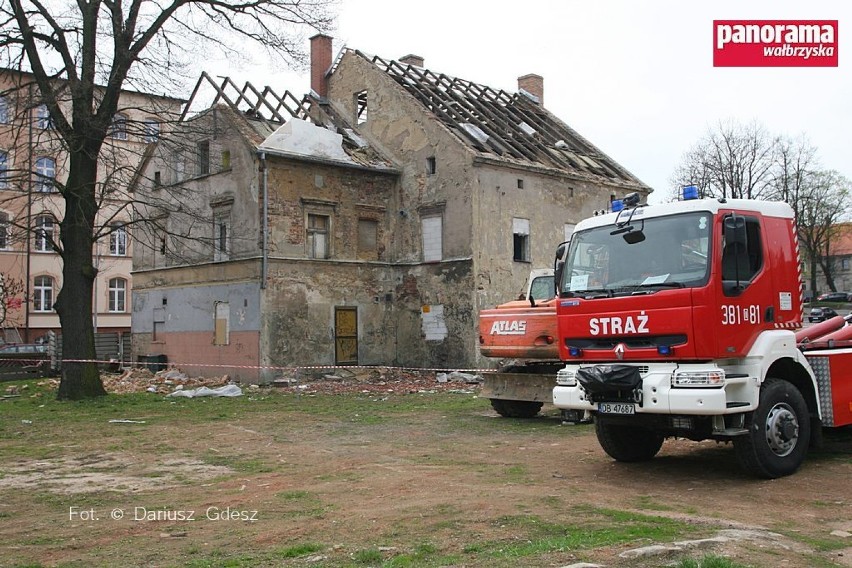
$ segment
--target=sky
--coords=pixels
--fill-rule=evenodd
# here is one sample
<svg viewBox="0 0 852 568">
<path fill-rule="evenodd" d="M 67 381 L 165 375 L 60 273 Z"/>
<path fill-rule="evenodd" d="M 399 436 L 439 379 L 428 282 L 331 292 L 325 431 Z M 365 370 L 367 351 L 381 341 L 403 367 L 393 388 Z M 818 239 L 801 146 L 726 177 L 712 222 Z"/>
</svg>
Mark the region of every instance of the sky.
<svg viewBox="0 0 852 568">
<path fill-rule="evenodd" d="M 732 120 L 746 124 L 756 119 L 773 135 L 806 136 L 817 149 L 821 165 L 852 179 L 852 31 L 852 3 L 848 0 L 791 0 L 709 1 L 656 0 L 466 1 L 339 0 L 337 25 L 333 33 L 335 54 L 344 46 L 393 60 L 412 53 L 424 57 L 427 69 L 513 92 L 517 90 L 517 78 L 530 72 L 544 76 L 544 106 L 655 190 L 650 202 L 661 201 L 672 187 L 671 176 L 687 150 L 720 121 Z M 781 20 L 839 20 L 837 68 L 713 68 L 713 20 Z M 232 78 L 266 85 L 274 76 L 276 90 L 309 91 L 309 73 L 244 69 L 229 72 Z"/>
</svg>

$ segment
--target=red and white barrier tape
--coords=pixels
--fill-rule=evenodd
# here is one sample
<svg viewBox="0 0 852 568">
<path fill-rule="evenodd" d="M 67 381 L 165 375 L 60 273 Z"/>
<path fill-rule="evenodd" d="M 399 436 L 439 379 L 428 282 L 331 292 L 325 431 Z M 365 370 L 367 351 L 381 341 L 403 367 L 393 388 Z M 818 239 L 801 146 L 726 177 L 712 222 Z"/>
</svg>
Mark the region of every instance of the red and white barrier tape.
<svg viewBox="0 0 852 568">
<path fill-rule="evenodd" d="M 260 370 L 287 371 L 333 369 L 383 369 L 403 371 L 453 372 L 474 373 L 481 373 L 498 372 L 498 369 L 457 369 L 414 367 L 400 367 L 388 365 L 326 365 L 304 366 L 270 366 L 248 365 L 231 365 L 176 362 L 161 363 L 154 361 L 146 362 L 129 362 L 130 365 L 139 368 L 143 368 L 149 365 L 165 365 L 178 368 L 189 367 Z M 117 360 L 61 359 L 59 363 L 71 363 L 120 364 L 124 365 L 125 363 Z"/>
</svg>

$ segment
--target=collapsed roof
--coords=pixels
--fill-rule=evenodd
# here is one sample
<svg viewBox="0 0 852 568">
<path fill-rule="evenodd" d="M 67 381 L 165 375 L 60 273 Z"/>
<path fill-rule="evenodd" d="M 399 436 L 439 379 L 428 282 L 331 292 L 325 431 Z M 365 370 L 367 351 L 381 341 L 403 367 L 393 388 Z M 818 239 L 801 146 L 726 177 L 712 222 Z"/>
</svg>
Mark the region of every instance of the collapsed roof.
<svg viewBox="0 0 852 568">
<path fill-rule="evenodd" d="M 640 180 L 540 105 L 536 97 L 525 92 L 513 93 L 442 74 L 417 66 L 366 54 L 357 50 L 345 50 L 366 59 L 385 72 L 441 121 L 465 143 L 483 155 L 598 176 L 614 181 L 645 187 Z"/>
<path fill-rule="evenodd" d="M 285 136 L 298 136 L 302 142 L 310 142 L 307 146 L 316 149 L 315 158 L 383 170 L 392 170 L 392 165 L 374 150 L 328 105 L 312 104 L 312 100 L 307 94 L 299 98 L 289 91 L 279 94 L 267 85 L 260 91 L 247 80 L 241 89 L 230 77 L 222 77 L 219 83 L 203 71 L 180 117 L 181 121 L 189 120 L 219 106 L 224 105 L 243 118 L 251 128 L 251 132 L 244 132 L 256 147 L 269 151 L 281 150 L 282 154 L 291 154 L 295 157 L 310 159 L 313 155 L 295 151 L 292 144 L 284 141 Z M 335 134 L 340 137 L 341 144 L 339 152 L 328 147 L 328 139 L 334 139 Z M 318 131 L 311 132 L 311 127 L 299 126 L 299 123 L 308 123 L 316 127 L 328 130 L 331 136 L 324 136 Z M 288 128 L 282 128 L 292 122 Z"/>
</svg>

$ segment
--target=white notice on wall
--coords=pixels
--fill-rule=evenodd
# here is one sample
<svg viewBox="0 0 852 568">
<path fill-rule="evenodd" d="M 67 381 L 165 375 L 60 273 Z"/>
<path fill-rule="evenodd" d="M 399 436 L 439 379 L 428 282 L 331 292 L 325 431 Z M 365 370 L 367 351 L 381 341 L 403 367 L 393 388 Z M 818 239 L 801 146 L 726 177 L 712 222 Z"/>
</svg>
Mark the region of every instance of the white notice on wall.
<svg viewBox="0 0 852 568">
<path fill-rule="evenodd" d="M 422 325 L 422 333 L 427 341 L 440 341 L 445 339 L 448 333 L 444 318 L 443 305 L 430 305 L 425 306 L 421 309 Z"/>
<path fill-rule="evenodd" d="M 779 297 L 780 311 L 788 311 L 792 310 L 792 294 L 789 292 L 780 292 Z"/>
</svg>

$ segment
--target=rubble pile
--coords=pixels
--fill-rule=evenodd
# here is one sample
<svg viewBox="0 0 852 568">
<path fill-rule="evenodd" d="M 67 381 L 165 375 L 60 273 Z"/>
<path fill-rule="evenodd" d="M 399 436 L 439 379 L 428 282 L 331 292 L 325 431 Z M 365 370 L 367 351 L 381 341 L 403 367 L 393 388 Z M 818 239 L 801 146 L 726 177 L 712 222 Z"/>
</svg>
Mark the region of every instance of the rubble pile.
<svg viewBox="0 0 852 568">
<path fill-rule="evenodd" d="M 145 368 L 131 368 L 120 374 L 110 374 L 102 373 L 101 377 L 105 388 L 109 393 L 120 394 L 146 392 L 161 394 L 168 394 L 178 390 L 202 387 L 214 388 L 230 384 L 230 377 L 226 375 L 214 377 L 189 377 L 178 369 L 171 369 L 159 371 L 154 373 Z"/>
<path fill-rule="evenodd" d="M 455 372 L 447 374 L 433 371 L 378 367 L 354 367 L 323 370 L 298 370 L 288 375 L 275 380 L 272 385 L 285 391 L 308 394 L 351 394 L 355 393 L 372 394 L 388 393 L 393 394 L 401 394 L 435 392 L 473 392 L 482 379 L 478 376 Z"/>
<path fill-rule="evenodd" d="M 306 394 L 396 394 L 448 392 L 475 393 L 482 381 L 482 376 L 455 371 L 447 372 L 380 367 L 353 367 L 349 368 L 335 368 L 293 369 L 287 371 L 267 385 L 248 385 L 253 389 L 273 387 L 278 391 Z M 227 374 L 214 377 L 190 377 L 176 368 L 154 372 L 146 368 L 130 368 L 121 373 L 100 373 L 106 392 L 113 394 L 122 394 L 148 392 L 157 394 L 168 395 L 177 391 L 196 389 L 203 387 L 214 389 L 233 383 Z M 50 379 L 37 384 L 58 389 L 59 380 Z"/>
</svg>

